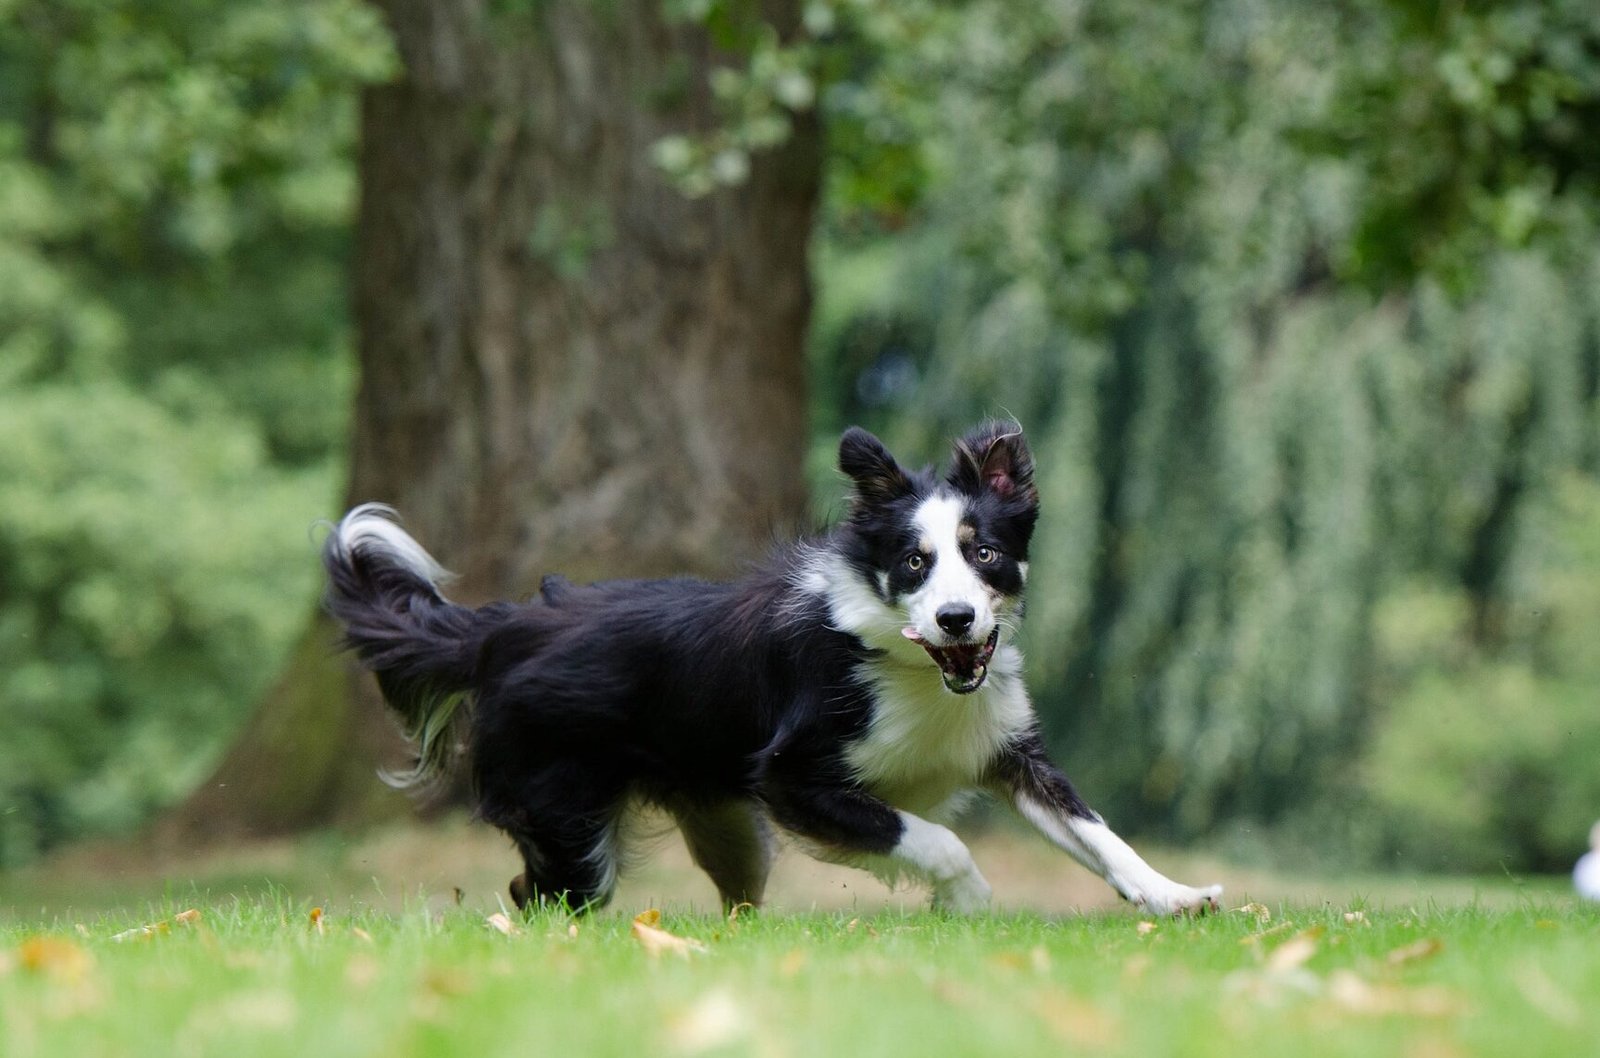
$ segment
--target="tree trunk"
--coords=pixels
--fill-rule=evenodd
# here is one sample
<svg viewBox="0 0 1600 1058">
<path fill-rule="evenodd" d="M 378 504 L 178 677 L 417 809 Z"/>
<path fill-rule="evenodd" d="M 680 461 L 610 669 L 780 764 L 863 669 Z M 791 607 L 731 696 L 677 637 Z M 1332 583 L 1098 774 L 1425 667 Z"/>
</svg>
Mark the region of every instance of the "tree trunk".
<svg viewBox="0 0 1600 1058">
<path fill-rule="evenodd" d="M 382 500 L 400 509 L 410 530 L 461 578 L 447 592 L 466 603 L 530 593 L 546 570 L 581 579 L 675 573 L 726 574 L 803 517 L 804 337 L 810 302 L 806 251 L 820 179 L 820 140 L 814 117 L 800 114 L 787 144 L 754 160 L 746 183 L 694 200 L 677 193 L 650 160 L 661 137 L 713 128 L 709 72 L 724 61 L 700 26 L 665 21 L 654 0 L 540 2 L 506 15 L 480 0 L 390 0 L 384 5 L 405 67 L 403 78 L 364 93 L 354 300 L 360 370 L 348 502 Z M 404 811 L 407 803 L 378 784 L 372 772 L 404 756 L 369 682 L 333 655 L 331 629 L 318 617 L 256 717 L 214 776 L 167 825 L 180 838 L 260 832 Z M 761 15 L 785 37 L 798 31 L 797 2 L 766 2 Z"/>
</svg>

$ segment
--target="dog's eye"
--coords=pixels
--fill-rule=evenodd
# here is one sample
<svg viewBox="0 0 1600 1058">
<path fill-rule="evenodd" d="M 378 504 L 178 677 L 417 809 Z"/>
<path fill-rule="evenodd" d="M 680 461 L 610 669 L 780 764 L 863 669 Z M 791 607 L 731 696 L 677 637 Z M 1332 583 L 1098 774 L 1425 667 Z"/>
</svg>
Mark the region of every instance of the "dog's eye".
<svg viewBox="0 0 1600 1058">
<path fill-rule="evenodd" d="M 914 572 L 919 572 L 925 567 L 925 561 L 922 555 L 917 553 L 913 553 L 906 558 L 905 564 L 908 569 Z"/>
<path fill-rule="evenodd" d="M 998 552 L 993 548 L 986 545 L 977 547 L 975 555 L 979 563 L 984 564 L 992 564 L 998 557 Z"/>
</svg>

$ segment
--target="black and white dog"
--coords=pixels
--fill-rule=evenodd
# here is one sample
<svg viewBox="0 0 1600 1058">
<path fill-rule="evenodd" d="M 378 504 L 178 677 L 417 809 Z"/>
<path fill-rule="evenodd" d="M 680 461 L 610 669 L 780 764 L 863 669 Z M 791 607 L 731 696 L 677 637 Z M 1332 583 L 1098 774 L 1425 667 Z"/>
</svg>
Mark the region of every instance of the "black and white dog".
<svg viewBox="0 0 1600 1058">
<path fill-rule="evenodd" d="M 907 471 L 871 434 L 853 427 L 841 439 L 839 464 L 854 486 L 847 518 L 825 535 L 794 544 L 743 580 L 718 584 L 686 579 L 602 582 L 584 587 L 547 577 L 536 600 L 471 609 L 451 603 L 438 592 L 443 570 L 382 505 L 357 506 L 333 529 L 324 546 L 329 608 L 418 746 L 417 769 L 395 781 L 411 785 L 437 776 L 464 745 L 481 815 L 514 839 L 526 868 L 510 885 L 517 904 L 560 899 L 577 908 L 601 906 L 615 889 L 622 818 L 634 803 L 655 803 L 676 817 L 695 862 L 711 877 L 726 904 L 760 903 L 774 851 L 773 822 L 823 858 L 927 882 L 936 906 L 969 913 L 987 906 L 991 891 L 964 844 L 944 824 L 975 792 L 991 791 L 1131 902 L 1156 914 L 1215 909 L 1221 887 L 1191 888 L 1160 875 L 1105 825 L 1046 756 L 1023 680 L 1021 654 L 1011 639 L 1020 610 L 1038 504 L 1029 449 L 1014 423 L 989 423 L 959 441 L 945 473 Z"/>
</svg>

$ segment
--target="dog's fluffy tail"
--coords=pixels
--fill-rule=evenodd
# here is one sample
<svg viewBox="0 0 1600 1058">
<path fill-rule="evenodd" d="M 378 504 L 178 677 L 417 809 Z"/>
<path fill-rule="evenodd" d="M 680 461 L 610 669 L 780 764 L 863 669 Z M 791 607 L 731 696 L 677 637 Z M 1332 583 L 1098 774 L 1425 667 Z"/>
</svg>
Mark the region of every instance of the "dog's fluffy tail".
<svg viewBox="0 0 1600 1058">
<path fill-rule="evenodd" d="M 325 606 L 344 628 L 343 642 L 376 677 L 387 702 L 401 718 L 406 735 L 417 747 L 416 765 L 403 773 L 383 773 L 383 781 L 400 788 L 423 787 L 444 773 L 463 742 L 468 724 L 476 647 L 474 610 L 447 602 L 437 587 L 449 575 L 427 551 L 399 526 L 396 511 L 382 504 L 364 504 L 353 509 L 333 527 L 323 546 L 322 558 L 329 580 Z"/>
</svg>

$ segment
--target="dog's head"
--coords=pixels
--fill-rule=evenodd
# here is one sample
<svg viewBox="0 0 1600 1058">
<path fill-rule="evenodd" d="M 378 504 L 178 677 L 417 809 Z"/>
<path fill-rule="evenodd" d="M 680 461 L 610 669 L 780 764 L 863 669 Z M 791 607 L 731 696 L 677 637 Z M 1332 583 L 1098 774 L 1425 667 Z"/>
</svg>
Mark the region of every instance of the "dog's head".
<svg viewBox="0 0 1600 1058">
<path fill-rule="evenodd" d="M 951 691 L 963 694 L 977 690 L 988 675 L 988 662 L 1020 606 L 1027 569 L 1028 546 L 1039 509 L 1031 457 L 1020 427 L 1012 422 L 985 423 L 957 442 L 945 474 L 904 470 L 875 436 L 853 427 L 840 438 L 840 468 L 852 481 L 853 493 L 844 538 L 849 566 L 869 586 L 876 603 L 868 619 L 877 626 L 898 624 L 898 634 L 925 651 Z"/>
</svg>

